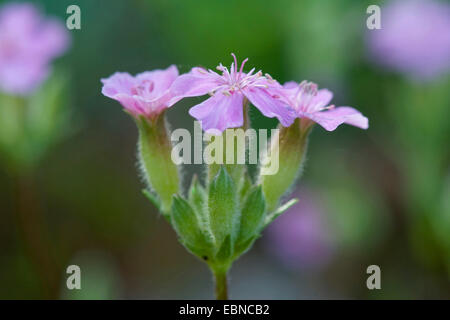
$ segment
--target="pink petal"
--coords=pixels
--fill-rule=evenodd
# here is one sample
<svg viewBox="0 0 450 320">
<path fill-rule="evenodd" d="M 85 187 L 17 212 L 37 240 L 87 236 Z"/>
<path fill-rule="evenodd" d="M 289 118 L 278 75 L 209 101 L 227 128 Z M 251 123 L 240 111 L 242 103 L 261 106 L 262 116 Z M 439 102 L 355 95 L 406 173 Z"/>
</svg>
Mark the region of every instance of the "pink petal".
<svg viewBox="0 0 450 320">
<path fill-rule="evenodd" d="M 225 95 L 221 92 L 217 92 L 213 96 L 201 103 L 193 107 L 189 110 L 189 114 L 201 122 L 203 130 L 206 131 L 213 129 L 218 130 L 221 132 L 228 128 L 239 127 L 243 125 L 243 95 L 238 92 L 233 93 L 231 96 Z"/>
<path fill-rule="evenodd" d="M 310 105 L 314 106 L 314 110 L 309 110 L 310 112 L 314 112 L 319 110 L 329 105 L 329 104 L 333 97 L 333 93 L 330 91 L 326 89 L 320 89 L 322 90 L 318 90 L 317 94 L 313 99 L 313 100 Z"/>
<path fill-rule="evenodd" d="M 350 107 L 339 107 L 333 109 L 321 112 L 309 113 L 303 113 L 300 115 L 306 117 L 316 122 L 328 131 L 333 131 L 340 125 L 344 123 L 358 127 L 364 129 L 368 129 L 368 119 L 355 109 Z"/>
<path fill-rule="evenodd" d="M 63 23 L 58 20 L 54 19 L 49 19 L 44 24 L 43 22 L 40 32 L 35 35 L 34 41 L 37 47 L 36 51 L 44 57 L 51 58 L 56 57 L 62 54 L 66 51 L 70 44 L 70 36 L 68 31 Z"/>
<path fill-rule="evenodd" d="M 170 98 L 170 95 L 169 91 L 165 91 L 167 92 L 161 96 L 154 99 L 147 99 L 137 95 L 133 96 L 139 106 L 144 110 L 144 114 L 151 116 L 152 115 L 160 114 L 164 109 L 168 108 L 168 102 Z"/>
<path fill-rule="evenodd" d="M 164 70 L 156 70 L 144 72 L 136 75 L 136 79 L 138 83 L 146 80 L 153 82 L 154 86 L 153 92 L 155 97 L 159 97 L 165 94 L 166 92 L 177 78 L 179 74 L 177 67 L 175 65 L 171 65 L 171 66 Z"/>
<path fill-rule="evenodd" d="M 21 95 L 26 95 L 32 92 L 41 83 L 46 79 L 50 71 L 50 67 L 44 64 L 28 63 L 21 61 L 11 61 L 5 64 L 0 64 L 0 91 L 4 91 L 9 93 Z"/>
<path fill-rule="evenodd" d="M 273 97 L 267 90 L 258 88 L 249 88 L 243 90 L 245 95 L 253 105 L 259 109 L 264 116 L 269 117 L 275 117 L 279 120 L 282 125 L 286 127 L 290 126 L 293 122 L 295 120 L 296 116 L 293 110 L 280 100 Z"/>
<path fill-rule="evenodd" d="M 220 84 L 218 80 L 214 75 L 201 68 L 193 68 L 190 73 L 182 75 L 176 79 L 171 88 L 172 95 L 179 98 L 188 97 L 201 96 L 214 91 Z"/>
<path fill-rule="evenodd" d="M 138 99 L 136 99 L 136 96 L 132 96 L 125 94 L 119 93 L 115 95 L 112 98 L 120 102 L 121 105 L 132 114 L 136 116 L 141 115 L 148 115 L 148 113 L 143 102 Z"/>
<path fill-rule="evenodd" d="M 287 82 L 283 84 L 283 88 L 288 89 L 295 89 L 297 88 L 299 84 L 294 81 L 290 81 L 288 82 Z"/>
<path fill-rule="evenodd" d="M 125 94 L 132 95 L 131 89 L 136 85 L 136 81 L 135 81 L 134 77 L 127 73 L 120 72 L 116 72 L 110 77 L 105 79 L 101 79 L 101 82 L 104 84 L 102 90 L 102 94 L 110 98 L 114 98 L 114 96 L 120 93 Z"/>
</svg>

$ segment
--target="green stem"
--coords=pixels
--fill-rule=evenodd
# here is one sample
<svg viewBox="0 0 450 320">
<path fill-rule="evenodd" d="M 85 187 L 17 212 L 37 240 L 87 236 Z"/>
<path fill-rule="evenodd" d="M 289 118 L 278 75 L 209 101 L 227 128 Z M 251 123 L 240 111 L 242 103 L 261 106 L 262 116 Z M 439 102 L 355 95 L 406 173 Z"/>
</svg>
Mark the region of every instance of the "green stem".
<svg viewBox="0 0 450 320">
<path fill-rule="evenodd" d="M 216 299 L 219 300 L 228 300 L 227 276 L 227 271 L 214 271 L 213 274 L 214 274 L 215 282 L 215 291 Z"/>
</svg>

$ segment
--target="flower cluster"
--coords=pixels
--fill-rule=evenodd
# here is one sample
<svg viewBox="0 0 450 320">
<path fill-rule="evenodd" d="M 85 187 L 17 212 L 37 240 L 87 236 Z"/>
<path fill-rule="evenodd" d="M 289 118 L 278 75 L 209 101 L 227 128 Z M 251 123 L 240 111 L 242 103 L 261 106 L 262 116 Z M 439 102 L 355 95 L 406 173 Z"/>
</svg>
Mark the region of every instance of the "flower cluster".
<svg viewBox="0 0 450 320">
<path fill-rule="evenodd" d="M 234 61 L 229 69 L 221 64 L 217 67 L 218 72 L 197 67 L 180 76 L 176 67 L 172 66 L 165 70 L 146 72 L 133 76 L 127 73 L 116 73 L 106 79 L 102 79 L 104 95 L 120 102 L 125 109 L 135 119 L 139 132 L 139 155 L 142 171 L 150 190 L 143 191 L 175 230 L 181 243 L 192 253 L 207 263 L 216 278 L 216 296 L 220 299 L 227 298 L 226 275 L 233 262 L 249 249 L 269 224 L 297 201 L 295 199 L 279 204 L 299 176 L 306 151 L 308 136 L 313 123 L 317 123 L 330 132 L 343 123 L 367 129 L 369 120 L 352 107 L 336 107 L 329 105 L 333 94 L 326 89 L 318 90 L 316 84 L 305 82 L 299 84 L 292 82 L 282 85 L 269 75 L 254 69 L 244 72 L 246 58 L 239 67 L 236 57 L 232 54 Z M 260 167 L 252 180 L 244 163 L 221 162 L 222 158 L 234 157 L 235 144 L 225 140 L 225 152 L 219 153 L 218 162 L 207 163 L 204 182 L 194 178 L 188 190 L 183 190 L 179 168 L 172 160 L 171 155 L 173 150 L 165 122 L 164 111 L 183 98 L 210 95 L 207 99 L 191 108 L 189 113 L 200 122 L 203 130 L 215 137 L 208 147 L 223 139 L 222 132 L 229 128 L 244 128 L 248 127 L 247 106 L 250 102 L 266 117 L 276 118 L 280 121 L 279 129 L 271 138 L 270 145 L 271 151 L 261 150 L 260 159 L 267 160 L 271 154 L 279 155 L 279 170 L 267 176 Z"/>
<path fill-rule="evenodd" d="M 243 70 L 248 58 L 244 60 L 238 69 L 237 57 L 232 53 L 234 60 L 229 69 L 221 64 L 217 68 L 220 74 L 212 70 L 198 67 L 193 68 L 189 73 L 178 76 L 178 71 L 176 67 L 172 66 L 165 70 L 157 70 L 139 74 L 134 77 L 127 73 L 116 73 L 106 79 L 102 79 L 103 86 L 102 93 L 106 96 L 119 101 L 128 112 L 135 116 L 153 117 L 157 116 L 183 98 L 210 95 L 205 101 L 192 107 L 189 112 L 193 117 L 200 121 L 205 131 L 214 130 L 223 131 L 228 128 L 242 127 L 244 120 L 243 104 L 247 101 L 251 102 L 265 117 L 276 117 L 283 127 L 289 127 L 296 118 L 307 118 L 319 124 L 329 131 L 333 130 L 342 123 L 353 125 L 364 129 L 368 129 L 368 120 L 358 111 L 349 107 L 334 108 L 330 103 L 333 94 L 327 89 L 318 90 L 316 84 L 304 82 L 297 84 L 293 82 L 289 82 L 282 86 L 268 74 L 264 75 L 262 71 L 255 72 L 255 67 L 248 72 Z"/>
<path fill-rule="evenodd" d="M 61 55 L 68 47 L 70 40 L 68 33 L 64 26 L 60 21 L 49 18 L 44 18 L 37 8 L 33 5 L 28 3 L 12 3 L 4 6 L 0 9 L 0 91 L 15 95 L 28 95 L 44 81 L 49 73 L 51 60 Z"/>
</svg>

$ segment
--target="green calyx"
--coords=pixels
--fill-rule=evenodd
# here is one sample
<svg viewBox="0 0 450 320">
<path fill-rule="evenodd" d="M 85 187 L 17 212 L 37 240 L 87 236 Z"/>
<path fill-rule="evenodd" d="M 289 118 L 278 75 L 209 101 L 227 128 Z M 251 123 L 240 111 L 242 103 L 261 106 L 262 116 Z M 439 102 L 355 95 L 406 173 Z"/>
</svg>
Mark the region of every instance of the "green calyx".
<svg viewBox="0 0 450 320">
<path fill-rule="evenodd" d="M 274 214 L 278 207 L 281 199 L 290 189 L 294 184 L 296 180 L 300 177 L 307 148 L 307 141 L 311 129 L 311 125 L 306 123 L 301 123 L 300 119 L 298 119 L 289 127 L 280 127 L 279 135 L 278 139 L 272 139 L 270 148 L 272 152 L 277 152 L 273 150 L 278 150 L 279 154 L 279 169 L 277 173 L 273 175 L 264 175 L 260 176 L 260 182 L 267 202 L 268 210 Z"/>
<path fill-rule="evenodd" d="M 163 114 L 151 119 L 141 116 L 135 119 L 139 130 L 138 154 L 142 172 L 149 186 L 150 191 L 146 190 L 146 194 L 151 200 L 162 212 L 167 217 L 171 209 L 172 199 L 173 195 L 179 193 L 179 185 L 180 181 L 178 169 L 171 159 L 171 154 L 172 146 L 168 134 Z"/>
</svg>

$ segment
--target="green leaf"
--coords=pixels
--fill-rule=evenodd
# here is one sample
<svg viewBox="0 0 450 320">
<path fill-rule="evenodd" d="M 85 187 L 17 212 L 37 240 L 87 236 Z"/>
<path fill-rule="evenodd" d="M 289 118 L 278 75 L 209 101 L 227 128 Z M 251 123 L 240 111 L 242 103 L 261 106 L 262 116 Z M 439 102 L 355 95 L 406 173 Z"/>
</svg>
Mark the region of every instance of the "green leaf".
<svg viewBox="0 0 450 320">
<path fill-rule="evenodd" d="M 223 242 L 222 245 L 215 258 L 215 263 L 223 264 L 227 264 L 231 263 L 232 253 L 233 255 L 232 241 L 230 235 L 228 235 Z"/>
<path fill-rule="evenodd" d="M 249 192 L 252 187 L 252 182 L 248 173 L 246 172 L 244 176 L 243 182 L 241 188 L 239 192 L 240 196 L 240 203 L 243 204 L 245 203 L 245 200 Z"/>
<path fill-rule="evenodd" d="M 208 206 L 209 208 L 209 220 L 212 232 L 216 240 L 216 247 L 221 247 L 226 237 L 230 235 L 232 243 L 236 238 L 238 233 L 239 221 L 239 212 L 237 209 L 237 200 L 236 189 L 233 181 L 223 166 L 222 166 L 216 176 L 212 181 L 209 188 Z"/>
<path fill-rule="evenodd" d="M 266 227 L 272 222 L 279 216 L 295 204 L 299 201 L 297 198 L 294 198 L 284 204 L 276 209 L 272 214 L 266 217 L 264 225 L 264 229 Z"/>
<path fill-rule="evenodd" d="M 240 223 L 240 227 L 239 234 L 237 242 L 239 244 L 246 241 L 251 238 L 259 234 L 265 217 L 265 210 L 266 208 L 265 201 L 261 186 L 258 186 L 251 189 L 243 207 L 241 215 Z"/>
<path fill-rule="evenodd" d="M 159 210 L 161 209 L 161 204 L 159 199 L 156 195 L 152 194 L 149 190 L 145 189 L 143 189 L 142 192 L 147 199 Z"/>
<path fill-rule="evenodd" d="M 236 244 L 234 250 L 234 254 L 233 259 L 236 259 L 250 249 L 254 242 L 259 236 L 260 235 L 253 237 L 252 237 L 243 242 Z"/>
<path fill-rule="evenodd" d="M 197 177 L 198 176 L 194 175 L 189 190 L 189 201 L 195 211 L 197 215 L 198 219 L 202 225 L 208 225 L 209 223 L 207 215 L 207 194 L 205 190 L 199 182 Z"/>
<path fill-rule="evenodd" d="M 206 236 L 205 235 L 200 226 L 196 215 L 193 209 L 188 202 L 179 196 L 174 196 L 172 203 L 172 223 L 183 244 L 195 254 L 203 258 L 205 257 L 211 256 L 211 252 L 212 244 L 211 239 Z"/>
</svg>

